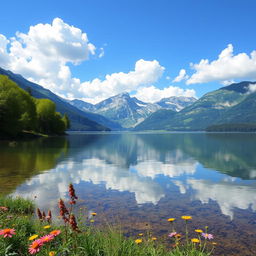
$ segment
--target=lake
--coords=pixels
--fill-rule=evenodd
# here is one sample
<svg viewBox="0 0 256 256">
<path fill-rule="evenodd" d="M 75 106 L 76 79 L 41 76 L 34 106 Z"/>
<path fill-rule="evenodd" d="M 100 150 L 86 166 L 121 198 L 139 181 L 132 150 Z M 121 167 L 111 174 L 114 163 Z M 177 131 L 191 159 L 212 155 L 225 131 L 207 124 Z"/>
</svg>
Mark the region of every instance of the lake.
<svg viewBox="0 0 256 256">
<path fill-rule="evenodd" d="M 45 210 L 52 209 L 56 217 L 58 215 L 57 202 L 59 198 L 67 199 L 67 188 L 69 183 L 73 183 L 79 198 L 78 207 L 86 206 L 88 211 L 94 211 L 98 213 L 95 225 L 106 223 L 120 223 L 126 235 L 136 235 L 149 229 L 160 239 L 168 241 L 167 237 L 171 225 L 167 222 L 168 218 L 178 218 L 175 222 L 176 227 L 181 233 L 184 229 L 180 215 L 191 215 L 194 219 L 188 224 L 191 232 L 197 228 L 203 229 L 209 225 L 209 233 L 214 234 L 217 245 L 214 255 L 256 255 L 256 134 L 228 133 L 216 133 L 210 134 L 200 133 L 72 133 L 68 136 L 56 138 L 42 138 L 35 140 L 12 143 L 4 141 L 0 142 L 0 194 L 19 196 L 33 199 L 39 207 Z"/>
</svg>

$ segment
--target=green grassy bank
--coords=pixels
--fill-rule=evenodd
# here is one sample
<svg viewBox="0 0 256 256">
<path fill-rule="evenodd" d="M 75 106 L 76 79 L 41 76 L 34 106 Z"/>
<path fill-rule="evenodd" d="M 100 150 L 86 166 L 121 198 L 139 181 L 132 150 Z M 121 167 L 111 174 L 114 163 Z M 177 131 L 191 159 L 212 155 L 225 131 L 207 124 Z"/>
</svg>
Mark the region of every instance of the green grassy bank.
<svg viewBox="0 0 256 256">
<path fill-rule="evenodd" d="M 209 240 L 203 239 L 200 233 L 195 233 L 195 237 L 191 240 L 187 231 L 187 222 L 191 220 L 189 215 L 184 217 L 184 234 L 177 234 L 174 229 L 169 235 L 170 247 L 166 248 L 157 238 L 152 236 L 149 231 L 147 234 L 138 234 L 138 237 L 128 238 L 124 237 L 120 228 L 115 228 L 108 225 L 104 228 L 98 229 L 94 224 L 94 220 L 98 217 L 96 213 L 91 213 L 89 218 L 83 215 L 75 216 L 74 209 L 77 200 L 72 184 L 69 189 L 70 199 L 68 208 L 62 200 L 59 201 L 60 216 L 57 217 L 63 223 L 58 225 L 52 222 L 51 211 L 46 214 L 38 209 L 35 211 L 35 207 L 32 201 L 20 198 L 0 197 L 0 255 L 10 256 L 15 255 L 23 256 L 27 255 L 72 256 L 140 256 L 203 256 L 212 255 L 211 252 L 214 246 Z M 169 219 L 172 228 L 172 223 L 176 219 Z M 37 212 L 37 219 L 33 214 Z"/>
</svg>

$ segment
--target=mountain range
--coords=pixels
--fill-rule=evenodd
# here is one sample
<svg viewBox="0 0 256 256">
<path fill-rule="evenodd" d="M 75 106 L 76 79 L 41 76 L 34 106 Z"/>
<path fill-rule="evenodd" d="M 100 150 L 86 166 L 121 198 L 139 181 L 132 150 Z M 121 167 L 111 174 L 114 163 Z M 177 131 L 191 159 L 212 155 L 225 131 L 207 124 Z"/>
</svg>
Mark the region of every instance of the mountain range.
<svg viewBox="0 0 256 256">
<path fill-rule="evenodd" d="M 62 114 L 67 114 L 70 120 L 71 126 L 71 130 L 92 131 L 106 131 L 113 130 L 118 129 L 116 130 L 122 129 L 120 125 L 102 116 L 97 114 L 84 112 L 68 103 L 66 100 L 60 97 L 53 93 L 49 90 L 35 83 L 33 83 L 27 80 L 20 75 L 11 72 L 0 68 L 0 74 L 8 76 L 12 80 L 21 88 L 25 90 L 30 92 L 33 97 L 38 98 L 46 98 L 52 100 L 56 105 L 56 110 Z"/>
<path fill-rule="evenodd" d="M 47 98 L 55 102 L 57 111 L 63 114 L 66 113 L 71 121 L 71 130 L 92 131 L 101 131 L 131 129 L 134 130 L 150 130 L 193 131 L 204 130 L 208 127 L 213 125 L 232 124 L 245 124 L 256 123 L 256 82 L 251 82 L 247 81 L 233 84 L 208 93 L 199 99 L 188 97 L 174 97 L 164 98 L 157 102 L 153 103 L 147 103 L 140 100 L 135 97 L 131 97 L 128 93 L 122 93 L 111 97 L 96 104 L 92 104 L 78 99 L 72 100 L 67 100 L 60 97 L 50 91 L 35 83 L 30 82 L 21 76 L 0 68 L 0 74 L 6 75 L 23 89 L 28 91 L 36 98 Z"/>
<path fill-rule="evenodd" d="M 170 110 L 165 111 L 164 114 L 165 118 L 161 118 L 163 114 L 162 110 L 157 111 L 134 128 L 137 130 L 186 130 L 190 131 L 203 130 L 212 125 L 225 124 L 230 124 L 256 123 L 256 82 L 243 81 L 245 82 L 234 83 L 230 85 L 208 93 L 189 106 L 176 113 Z"/>
<path fill-rule="evenodd" d="M 129 93 L 121 93 L 100 102 L 94 105 L 80 100 L 75 100 L 69 101 L 69 103 L 83 111 L 88 111 L 99 114 L 115 122 L 119 123 L 122 127 L 127 128 L 132 128 L 143 121 L 153 113 L 160 109 L 171 109 L 174 111 L 179 111 L 189 105 L 196 101 L 196 99 L 191 97 L 173 97 L 165 98 L 155 103 L 148 103 L 141 101 L 135 97 L 130 97 Z"/>
</svg>

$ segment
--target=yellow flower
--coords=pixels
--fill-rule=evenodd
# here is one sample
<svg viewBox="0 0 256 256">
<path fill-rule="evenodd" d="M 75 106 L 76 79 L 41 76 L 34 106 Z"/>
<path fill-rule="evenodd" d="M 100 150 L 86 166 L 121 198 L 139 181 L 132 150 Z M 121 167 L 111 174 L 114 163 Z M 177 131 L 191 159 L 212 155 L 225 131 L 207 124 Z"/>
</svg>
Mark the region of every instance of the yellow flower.
<svg viewBox="0 0 256 256">
<path fill-rule="evenodd" d="M 92 216 L 96 216 L 98 214 L 96 212 L 92 212 L 91 214 Z"/>
<path fill-rule="evenodd" d="M 153 242 L 154 241 L 158 239 L 156 237 L 152 237 Z"/>
<path fill-rule="evenodd" d="M 142 239 L 137 239 L 136 238 L 135 243 L 138 244 L 142 243 Z"/>
<path fill-rule="evenodd" d="M 193 218 L 190 216 L 182 216 L 181 218 L 185 220 L 191 220 Z"/>
<path fill-rule="evenodd" d="M 196 238 L 192 238 L 191 241 L 191 242 L 195 243 L 199 243 L 200 241 L 200 240 Z"/>
<path fill-rule="evenodd" d="M 47 225 L 42 228 L 47 229 L 51 228 L 51 226 L 49 225 Z"/>
<path fill-rule="evenodd" d="M 217 243 L 216 242 L 212 242 L 212 245 L 217 245 Z"/>
<path fill-rule="evenodd" d="M 49 256 L 55 256 L 56 254 L 56 252 L 54 251 L 50 251 L 49 254 Z"/>
<path fill-rule="evenodd" d="M 138 236 L 143 236 L 143 233 L 139 233 Z"/>
<path fill-rule="evenodd" d="M 93 218 L 92 220 L 90 220 L 91 223 L 95 223 L 94 222 Z"/>
<path fill-rule="evenodd" d="M 166 221 L 171 222 L 172 222 L 176 219 L 174 218 L 170 218 Z"/>
<path fill-rule="evenodd" d="M 35 235 L 30 236 L 28 240 L 30 240 L 30 241 L 35 239 L 39 236 L 35 234 Z"/>
<path fill-rule="evenodd" d="M 202 233 L 204 231 L 200 229 L 196 229 L 195 232 L 200 233 Z"/>
</svg>

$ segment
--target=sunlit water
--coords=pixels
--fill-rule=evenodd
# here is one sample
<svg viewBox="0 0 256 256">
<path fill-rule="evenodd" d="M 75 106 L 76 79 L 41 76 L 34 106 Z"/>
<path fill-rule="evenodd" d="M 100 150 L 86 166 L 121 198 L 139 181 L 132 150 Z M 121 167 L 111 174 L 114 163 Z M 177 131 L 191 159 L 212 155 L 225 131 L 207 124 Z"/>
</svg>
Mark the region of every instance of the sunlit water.
<svg viewBox="0 0 256 256">
<path fill-rule="evenodd" d="M 218 244 L 214 255 L 256 255 L 256 134 L 238 134 L 170 133 L 149 134 L 120 133 L 88 134 L 76 133 L 63 138 L 52 138 L 13 143 L 0 142 L 0 193 L 18 195 L 34 199 L 39 207 L 46 210 L 51 209 L 58 216 L 57 202 L 59 198 L 67 199 L 67 188 L 69 183 L 73 183 L 80 200 L 78 207 L 85 205 L 88 211 L 96 211 L 99 216 L 95 223 L 112 222 L 121 223 L 125 233 L 129 235 L 135 235 L 149 229 L 157 236 L 168 241 L 167 235 L 170 230 L 170 225 L 166 220 L 172 217 L 177 218 L 176 227 L 179 231 L 183 231 L 183 223 L 180 219 L 180 215 L 193 215 L 193 220 L 190 225 L 191 232 L 196 228 L 203 228 L 209 225 L 209 232 L 215 234 L 215 240 Z"/>
</svg>

